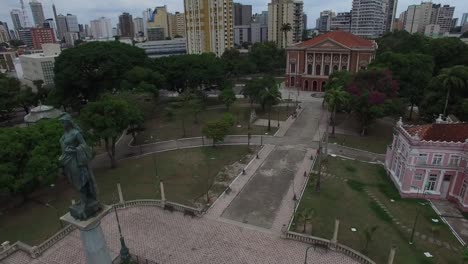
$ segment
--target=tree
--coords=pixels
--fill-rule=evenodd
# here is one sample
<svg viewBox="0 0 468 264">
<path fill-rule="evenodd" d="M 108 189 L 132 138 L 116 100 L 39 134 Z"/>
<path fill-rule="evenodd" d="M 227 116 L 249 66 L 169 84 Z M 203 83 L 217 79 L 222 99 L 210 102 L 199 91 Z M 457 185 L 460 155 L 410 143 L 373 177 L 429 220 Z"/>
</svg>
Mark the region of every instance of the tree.
<svg viewBox="0 0 468 264">
<path fill-rule="evenodd" d="M 140 92 L 147 92 L 152 93 L 156 98 L 159 94 L 159 89 L 165 86 L 165 78 L 163 75 L 148 68 L 143 67 L 139 66 L 135 66 L 135 67 L 125 73 L 124 79 L 120 85 L 121 89 L 126 90 L 134 90 Z"/>
<path fill-rule="evenodd" d="M 428 38 L 420 34 L 412 34 L 404 30 L 402 31 L 389 32 L 382 37 L 377 40 L 378 47 L 377 53 L 377 57 L 381 54 L 386 52 L 405 53 L 410 53 L 431 54 L 431 44 L 430 46 L 431 39 Z"/>
<path fill-rule="evenodd" d="M 315 215 L 315 212 L 313 208 L 309 208 L 307 209 L 305 208 L 296 214 L 300 222 L 302 222 L 303 226 L 302 234 L 303 233 L 305 233 L 307 224 L 308 223 L 312 220 L 314 215 Z M 312 230 L 311 231 L 312 233 Z"/>
<path fill-rule="evenodd" d="M 444 117 L 447 113 L 447 109 L 452 90 L 453 91 L 456 90 L 460 91 L 468 87 L 468 67 L 460 65 L 449 68 L 443 69 L 437 77 L 438 80 L 446 92 L 444 109 L 443 111 Z"/>
<path fill-rule="evenodd" d="M 430 54 L 434 60 L 434 75 L 439 74 L 440 71 L 445 68 L 449 68 L 458 65 L 468 65 L 468 45 L 462 41 L 458 38 L 440 38 L 438 39 L 432 39 L 430 43 Z"/>
<path fill-rule="evenodd" d="M 265 86 L 260 95 L 262 106 L 266 106 L 268 113 L 268 131 L 272 130 L 271 129 L 271 116 L 272 106 L 277 104 L 281 102 L 282 95 L 281 94 L 279 90 L 277 85 L 276 85 L 273 80 L 273 85 L 269 86 Z"/>
<path fill-rule="evenodd" d="M 259 72 L 270 73 L 274 69 L 283 69 L 286 64 L 286 54 L 284 49 L 280 49 L 275 42 L 268 42 L 264 43 L 255 43 L 251 48 L 249 53 L 247 62 L 255 64 L 254 69 Z"/>
<path fill-rule="evenodd" d="M 74 48 L 64 50 L 56 59 L 54 68 L 55 76 L 55 87 L 58 91 L 56 94 L 61 97 L 62 105 L 73 105 L 78 106 L 81 100 L 95 101 L 103 92 L 112 91 L 119 88 L 122 80 L 126 72 L 136 66 L 143 66 L 147 61 L 146 53 L 142 49 L 118 42 L 89 42 Z"/>
<path fill-rule="evenodd" d="M 220 97 L 222 98 L 220 98 L 225 105 L 228 111 L 229 111 L 230 107 L 236 100 L 236 96 L 232 88 L 233 87 L 226 86 L 222 91 Z"/>
<path fill-rule="evenodd" d="M 207 122 L 203 128 L 202 131 L 204 135 L 208 138 L 213 140 L 213 148 L 217 142 L 223 141 L 225 137 L 229 131 L 229 125 L 223 120 L 219 120 L 217 121 Z"/>
<path fill-rule="evenodd" d="M 19 107 L 20 105 L 24 110 L 26 114 L 28 114 L 31 106 L 37 104 L 38 100 L 37 95 L 32 92 L 32 88 L 30 87 L 23 87 L 25 88 L 21 89 L 17 97 L 17 102 Z"/>
<path fill-rule="evenodd" d="M 20 46 L 22 46 L 26 44 L 21 40 L 11 39 L 13 40 L 9 40 L 11 41 L 9 42 L 12 47 L 17 48 Z"/>
<path fill-rule="evenodd" d="M 335 136 L 336 118 L 336 113 L 338 108 L 349 100 L 348 93 L 344 91 L 342 86 L 336 86 L 336 87 L 326 90 L 324 99 L 327 103 L 329 107 L 329 109 L 332 113 L 331 122 L 332 120 L 332 136 Z"/>
<path fill-rule="evenodd" d="M 350 95 L 350 105 L 352 106 L 352 110 L 359 116 L 361 124 L 361 135 L 363 136 L 367 133 L 367 129 L 371 122 L 373 122 L 376 118 L 385 116 L 386 112 L 384 107 L 385 103 L 396 97 L 399 87 L 398 83 L 394 80 L 390 71 L 386 70 L 378 70 L 373 69 L 365 71 L 361 71 L 354 75 L 353 79 L 348 85 L 346 90 Z"/>
<path fill-rule="evenodd" d="M 432 57 L 428 55 L 415 53 L 409 53 L 405 54 L 401 53 L 385 52 L 377 57 L 376 60 L 372 63 L 371 68 L 382 68 L 391 70 L 394 78 L 398 80 L 400 85 L 400 89 L 399 93 L 401 97 L 406 98 L 410 104 L 410 108 L 409 119 L 412 120 L 413 110 L 415 105 L 419 106 L 423 98 L 425 90 L 431 80 L 434 67 L 434 63 Z"/>
<path fill-rule="evenodd" d="M 28 195 L 38 187 L 49 185 L 55 181 L 59 173 L 59 167 L 58 158 L 61 152 L 59 140 L 63 132 L 63 128 L 57 120 L 42 120 L 34 125 L 26 128 L 1 128 L 0 131 L 0 159 L 2 162 L 0 164 L 0 193 L 6 195 L 14 195 L 19 194 L 26 200 Z"/>
<path fill-rule="evenodd" d="M 103 140 L 105 144 L 106 151 L 110 159 L 112 169 L 116 167 L 116 150 L 115 146 L 118 139 L 122 134 L 124 130 L 136 122 L 140 115 L 136 107 L 128 104 L 126 101 L 108 96 L 105 96 L 104 98 L 96 102 L 89 103 L 82 111 L 80 116 L 80 120 L 88 135 L 90 135 L 95 142 Z"/>
<path fill-rule="evenodd" d="M 9 119 L 14 110 L 14 108 L 18 105 L 17 100 L 21 85 L 18 79 L 9 77 L 5 76 L 7 75 L 0 74 L 0 120 L 5 120 Z"/>
<path fill-rule="evenodd" d="M 290 23 L 286 23 L 281 26 L 281 31 L 282 31 L 284 35 L 283 42 L 283 48 L 286 48 L 288 44 L 287 41 L 287 36 L 288 32 L 292 31 L 292 27 Z"/>
</svg>

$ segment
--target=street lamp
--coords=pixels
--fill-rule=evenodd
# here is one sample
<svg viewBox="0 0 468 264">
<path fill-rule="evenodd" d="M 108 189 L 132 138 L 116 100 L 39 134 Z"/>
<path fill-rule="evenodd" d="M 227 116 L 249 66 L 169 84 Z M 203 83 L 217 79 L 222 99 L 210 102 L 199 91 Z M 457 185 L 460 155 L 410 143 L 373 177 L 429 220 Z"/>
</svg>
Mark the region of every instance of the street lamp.
<svg viewBox="0 0 468 264">
<path fill-rule="evenodd" d="M 129 251 L 129 250 L 125 243 L 124 238 L 122 235 L 121 228 L 116 206 L 114 206 L 114 210 L 118 226 L 118 231 L 119 231 L 121 247 L 120 252 L 120 257 L 121 263 L 129 263 L 131 257 Z"/>
<path fill-rule="evenodd" d="M 306 250 L 304 262 L 304 264 L 307 264 L 308 253 L 309 249 L 313 248 L 313 246 L 309 246 Z"/>
<path fill-rule="evenodd" d="M 45 205 L 45 206 L 50 208 L 54 210 L 56 214 L 56 216 L 59 222 L 61 228 L 64 228 L 62 221 L 60 219 L 60 215 L 57 208 L 48 203 L 47 203 L 43 205 Z"/>
</svg>

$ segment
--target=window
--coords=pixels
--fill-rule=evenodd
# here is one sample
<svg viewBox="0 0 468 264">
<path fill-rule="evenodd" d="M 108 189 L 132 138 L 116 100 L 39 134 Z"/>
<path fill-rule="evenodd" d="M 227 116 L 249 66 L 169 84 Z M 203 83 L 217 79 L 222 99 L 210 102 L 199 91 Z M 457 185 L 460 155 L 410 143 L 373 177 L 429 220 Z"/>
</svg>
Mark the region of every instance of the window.
<svg viewBox="0 0 468 264">
<path fill-rule="evenodd" d="M 426 190 L 430 191 L 434 191 L 435 189 L 437 178 L 437 174 L 430 174 L 429 177 L 426 187 Z"/>
<path fill-rule="evenodd" d="M 423 172 L 416 172 L 414 176 L 414 180 L 417 181 L 421 181 L 423 178 Z"/>
<path fill-rule="evenodd" d="M 312 75 L 313 73 L 313 68 L 312 64 L 309 64 L 307 70 L 307 74 Z"/>
<path fill-rule="evenodd" d="M 433 158 L 432 165 L 441 165 L 442 163 L 442 157 L 444 157 L 440 154 L 435 154 Z"/>
<path fill-rule="evenodd" d="M 295 73 L 296 71 L 296 64 L 295 63 L 291 63 L 290 67 L 290 71 L 291 73 Z"/>
<path fill-rule="evenodd" d="M 450 158 L 449 165 L 452 166 L 457 166 L 459 165 L 460 157 L 461 156 L 456 155 L 452 155 Z"/>
<path fill-rule="evenodd" d="M 400 177 L 402 170 L 402 162 L 398 162 L 396 174 L 397 178 L 400 179 Z"/>
<path fill-rule="evenodd" d="M 321 75 L 321 66 L 320 65 L 316 65 L 316 73 L 315 71 L 316 74 L 314 75 Z"/>
<path fill-rule="evenodd" d="M 417 164 L 426 164 L 427 160 L 427 154 L 419 154 L 417 162 Z"/>
<path fill-rule="evenodd" d="M 327 77 L 330 73 L 330 65 L 325 65 L 325 69 L 324 67 L 325 73 L 324 73 Z"/>
<path fill-rule="evenodd" d="M 459 197 L 460 197 L 463 201 L 466 193 L 466 190 L 468 185 L 466 181 L 463 181 L 463 182 L 460 193 Z"/>
</svg>

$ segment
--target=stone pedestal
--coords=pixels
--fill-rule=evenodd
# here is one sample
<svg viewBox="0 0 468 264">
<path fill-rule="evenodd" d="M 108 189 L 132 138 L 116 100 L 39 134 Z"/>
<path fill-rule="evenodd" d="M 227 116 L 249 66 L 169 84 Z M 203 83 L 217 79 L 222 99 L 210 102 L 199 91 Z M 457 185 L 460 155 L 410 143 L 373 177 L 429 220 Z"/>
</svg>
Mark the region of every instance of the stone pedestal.
<svg viewBox="0 0 468 264">
<path fill-rule="evenodd" d="M 80 230 L 81 238 L 85 252 L 87 264 L 111 264 L 112 262 L 106 243 L 104 235 L 102 230 L 100 224 L 101 219 L 113 208 L 109 206 L 103 206 L 103 209 L 96 216 L 83 221 L 77 220 L 68 213 L 59 219 L 70 224 L 74 226 Z"/>
</svg>

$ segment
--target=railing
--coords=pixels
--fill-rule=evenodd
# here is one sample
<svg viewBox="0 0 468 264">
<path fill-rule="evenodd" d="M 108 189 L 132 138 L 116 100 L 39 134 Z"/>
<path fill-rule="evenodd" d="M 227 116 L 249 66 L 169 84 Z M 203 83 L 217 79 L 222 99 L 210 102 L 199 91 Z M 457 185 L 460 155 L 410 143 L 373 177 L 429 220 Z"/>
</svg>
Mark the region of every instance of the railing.
<svg viewBox="0 0 468 264">
<path fill-rule="evenodd" d="M 363 264 L 377 264 L 369 258 L 355 250 L 348 247 L 344 245 L 337 243 L 333 243 L 329 240 L 318 237 L 310 236 L 294 232 L 288 231 L 285 238 L 302 242 L 309 244 L 320 245 L 328 246 L 327 247 L 341 253 L 354 259 Z"/>
<path fill-rule="evenodd" d="M 45 241 L 38 246 L 37 247 L 35 246 L 31 248 L 33 249 L 29 252 L 32 257 L 35 258 L 39 257 L 39 256 L 56 243 L 62 239 L 70 233 L 75 230 L 75 227 L 71 225 L 67 225 L 66 227 L 62 229 L 50 238 Z"/>
</svg>

